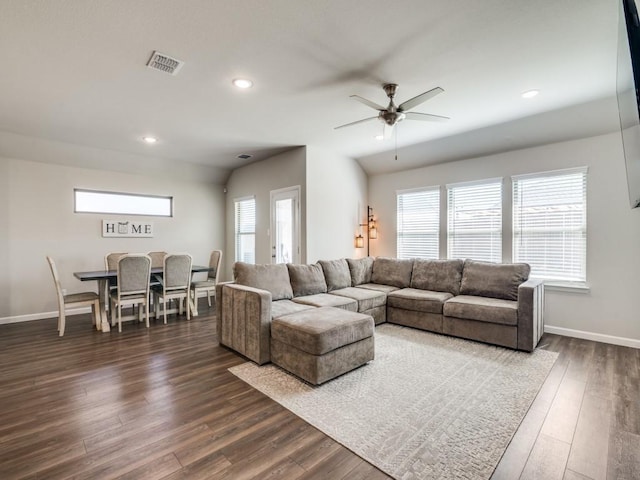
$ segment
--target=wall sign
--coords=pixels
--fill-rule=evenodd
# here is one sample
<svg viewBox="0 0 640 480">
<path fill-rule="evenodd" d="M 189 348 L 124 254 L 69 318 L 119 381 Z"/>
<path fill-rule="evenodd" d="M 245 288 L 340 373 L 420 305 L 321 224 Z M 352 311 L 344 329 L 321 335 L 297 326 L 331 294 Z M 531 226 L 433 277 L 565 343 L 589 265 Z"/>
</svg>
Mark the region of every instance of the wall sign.
<svg viewBox="0 0 640 480">
<path fill-rule="evenodd" d="M 153 222 L 136 222 L 129 220 L 102 220 L 102 237 L 153 237 Z"/>
</svg>

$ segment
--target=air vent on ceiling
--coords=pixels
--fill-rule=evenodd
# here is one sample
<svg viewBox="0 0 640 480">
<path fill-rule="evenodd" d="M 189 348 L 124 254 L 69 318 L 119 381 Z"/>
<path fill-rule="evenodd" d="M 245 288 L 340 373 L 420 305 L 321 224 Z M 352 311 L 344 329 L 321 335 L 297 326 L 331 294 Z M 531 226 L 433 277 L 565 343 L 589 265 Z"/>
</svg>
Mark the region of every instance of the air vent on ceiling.
<svg viewBox="0 0 640 480">
<path fill-rule="evenodd" d="M 152 55 L 147 64 L 148 67 L 154 69 L 173 75 L 176 75 L 181 68 L 184 64 L 184 62 L 161 53 L 156 51 L 154 51 Z"/>
<path fill-rule="evenodd" d="M 252 157 L 252 155 L 246 154 L 241 154 L 237 156 L 237 158 L 242 159 L 248 159 Z"/>
</svg>

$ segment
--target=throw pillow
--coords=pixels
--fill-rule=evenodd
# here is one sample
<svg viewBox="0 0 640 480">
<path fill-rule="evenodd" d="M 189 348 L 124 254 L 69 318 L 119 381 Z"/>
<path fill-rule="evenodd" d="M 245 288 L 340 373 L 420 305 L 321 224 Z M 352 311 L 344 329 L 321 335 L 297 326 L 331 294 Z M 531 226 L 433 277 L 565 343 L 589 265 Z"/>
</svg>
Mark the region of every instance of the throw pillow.
<svg viewBox="0 0 640 480">
<path fill-rule="evenodd" d="M 273 301 L 293 298 L 293 293 L 286 265 L 282 264 L 273 265 L 265 264 L 258 265 L 241 262 L 236 262 L 233 267 L 234 279 L 238 284 L 269 291 L 271 293 Z"/>
<path fill-rule="evenodd" d="M 519 285 L 527 280 L 530 272 L 530 265 L 523 263 L 503 264 L 475 261 L 467 259 L 464 263 L 460 294 L 467 295 L 483 296 L 508 300 L 518 300 L 518 289 Z"/>
<path fill-rule="evenodd" d="M 351 279 L 351 286 L 355 286 L 372 282 L 371 281 L 371 277 L 374 258 L 370 257 L 363 257 L 365 258 L 353 259 L 346 259 L 350 271 Z"/>
<path fill-rule="evenodd" d="M 327 286 L 322 268 L 319 264 L 306 265 L 304 264 L 287 264 L 290 279 L 294 297 L 323 293 L 327 293 Z"/>
<path fill-rule="evenodd" d="M 464 262 L 460 259 L 446 260 L 435 260 L 415 259 L 412 272 L 411 283 L 411 288 L 441 292 L 448 292 L 454 295 L 459 295 Z"/>
<path fill-rule="evenodd" d="M 318 262 L 321 266 L 323 271 L 327 286 L 327 290 L 330 291 L 346 288 L 351 286 L 351 276 L 348 263 L 345 259 L 340 259 L 336 260 L 328 261 L 321 260 Z"/>
</svg>

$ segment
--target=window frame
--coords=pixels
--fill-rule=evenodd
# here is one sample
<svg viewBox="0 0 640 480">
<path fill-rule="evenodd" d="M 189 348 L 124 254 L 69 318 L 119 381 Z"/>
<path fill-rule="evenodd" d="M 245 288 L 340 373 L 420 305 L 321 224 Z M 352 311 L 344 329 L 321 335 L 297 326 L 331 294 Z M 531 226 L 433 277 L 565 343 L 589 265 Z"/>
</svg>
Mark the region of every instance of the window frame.
<svg viewBox="0 0 640 480">
<path fill-rule="evenodd" d="M 582 202 L 582 222 L 579 228 L 582 235 L 582 250 L 580 254 L 580 264 L 581 278 L 577 279 L 549 277 L 547 272 L 537 273 L 532 266 L 531 278 L 542 279 L 546 285 L 559 288 L 588 289 L 587 281 L 588 277 L 587 259 L 588 245 L 588 167 L 582 167 L 570 168 L 511 176 L 512 186 L 512 257 L 514 262 L 533 263 L 518 255 L 517 247 L 522 242 L 518 240 L 521 229 L 518 215 L 521 208 L 516 198 L 519 180 L 540 179 L 581 174 Z M 546 229 L 557 233 L 575 232 L 575 228 L 567 228 L 561 231 L 557 227 Z"/>
<path fill-rule="evenodd" d="M 412 258 L 435 259 L 440 259 L 441 212 L 441 189 L 439 185 L 433 186 L 401 190 L 396 191 L 396 258 Z M 400 224 L 401 222 L 400 213 L 400 206 L 401 196 L 405 195 L 421 193 L 432 193 L 432 192 L 436 194 L 436 204 L 437 216 L 435 224 L 436 227 L 435 232 L 431 232 L 431 234 L 435 234 L 435 257 L 427 256 L 417 256 L 413 255 L 408 257 L 401 255 L 401 235 L 404 239 L 404 228 L 401 232 Z"/>
<path fill-rule="evenodd" d="M 234 198 L 234 258 L 236 262 L 252 263 L 240 258 L 239 259 L 240 251 L 239 247 L 240 243 L 240 238 L 244 236 L 253 236 L 253 262 L 255 265 L 256 259 L 256 245 L 255 238 L 256 240 L 257 206 L 255 196 L 245 196 L 245 197 Z M 239 214 L 238 210 L 240 203 L 253 201 L 253 211 L 254 213 L 253 232 L 239 232 Z"/>
<path fill-rule="evenodd" d="M 446 184 L 446 235 L 447 239 L 446 254 L 446 259 L 459 258 L 468 258 L 473 260 L 494 262 L 499 263 L 503 262 L 504 217 L 505 213 L 504 202 L 504 177 L 495 177 L 479 180 Z M 455 239 L 455 230 L 451 227 L 455 221 L 454 217 L 455 212 L 452 206 L 452 191 L 459 188 L 473 187 L 493 184 L 498 185 L 500 190 L 499 203 L 500 207 L 499 226 L 497 231 L 490 229 L 486 231 L 492 235 L 498 235 L 499 239 L 497 243 L 498 249 L 498 254 L 489 259 L 485 258 L 480 258 L 464 254 L 454 254 L 452 246 Z M 454 233 L 452 237 L 452 230 Z"/>
<path fill-rule="evenodd" d="M 121 192 L 108 191 L 88 189 L 78 188 L 73 188 L 74 204 L 74 213 L 85 214 L 83 213 L 92 214 L 127 215 L 132 216 L 171 217 L 173 217 L 174 207 L 174 203 L 173 196 L 152 195 L 148 194 Z M 106 195 L 117 197 L 137 197 L 149 199 L 160 199 L 169 201 L 169 210 L 168 214 L 148 213 L 134 213 L 123 211 L 111 210 L 113 211 L 103 210 L 78 210 L 78 193 L 84 193 Z"/>
</svg>

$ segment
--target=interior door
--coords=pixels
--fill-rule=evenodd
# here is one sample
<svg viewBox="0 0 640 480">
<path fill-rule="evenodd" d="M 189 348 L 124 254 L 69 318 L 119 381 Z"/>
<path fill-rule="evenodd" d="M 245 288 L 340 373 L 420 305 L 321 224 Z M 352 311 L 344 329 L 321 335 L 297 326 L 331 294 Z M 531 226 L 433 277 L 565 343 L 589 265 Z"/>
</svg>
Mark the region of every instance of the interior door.
<svg viewBox="0 0 640 480">
<path fill-rule="evenodd" d="M 300 188 L 299 186 L 276 190 L 271 192 L 271 235 L 272 263 L 300 263 L 300 250 L 299 243 L 300 231 L 299 227 L 300 223 L 300 210 L 299 206 Z"/>
</svg>

